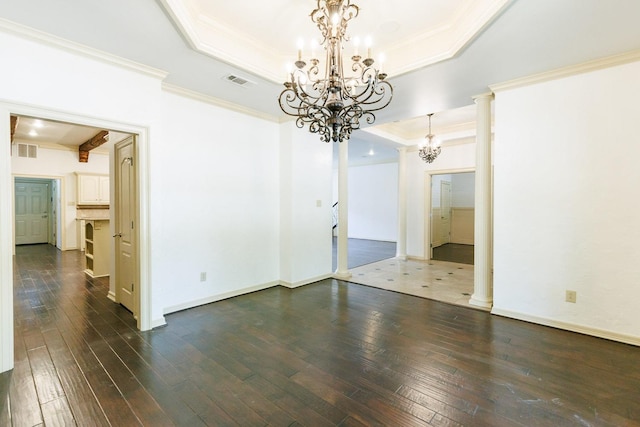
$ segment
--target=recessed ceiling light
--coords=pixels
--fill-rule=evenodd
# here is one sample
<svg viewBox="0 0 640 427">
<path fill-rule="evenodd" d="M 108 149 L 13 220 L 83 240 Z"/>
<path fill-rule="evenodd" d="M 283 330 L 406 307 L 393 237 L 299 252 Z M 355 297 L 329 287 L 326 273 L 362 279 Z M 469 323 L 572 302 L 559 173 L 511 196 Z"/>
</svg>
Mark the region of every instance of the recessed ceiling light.
<svg viewBox="0 0 640 427">
<path fill-rule="evenodd" d="M 35 119 L 33 123 L 33 126 L 37 128 L 41 128 L 44 127 L 44 123 L 39 119 Z"/>
<path fill-rule="evenodd" d="M 36 130 L 33 129 L 29 131 L 28 135 L 33 137 L 38 136 L 38 132 L 37 134 Z"/>
<path fill-rule="evenodd" d="M 368 154 L 369 156 L 373 156 L 375 154 L 373 150 L 374 149 L 370 149 Z"/>
</svg>

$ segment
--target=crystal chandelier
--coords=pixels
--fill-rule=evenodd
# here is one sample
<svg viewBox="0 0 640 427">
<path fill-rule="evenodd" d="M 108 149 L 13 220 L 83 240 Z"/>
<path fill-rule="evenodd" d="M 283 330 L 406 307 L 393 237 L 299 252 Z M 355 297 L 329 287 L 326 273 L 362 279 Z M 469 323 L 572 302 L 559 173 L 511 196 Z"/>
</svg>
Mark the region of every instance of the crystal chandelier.
<svg viewBox="0 0 640 427">
<path fill-rule="evenodd" d="M 428 163 L 432 163 L 437 157 L 441 152 L 441 147 L 439 142 L 435 139 L 435 135 L 432 134 L 431 127 L 431 117 L 435 114 L 433 113 L 428 114 L 429 124 L 429 133 L 425 136 L 426 142 L 421 145 L 419 151 L 419 155 L 421 159 Z"/>
<path fill-rule="evenodd" d="M 393 87 L 384 79 L 388 76 L 380 69 L 373 68 L 374 61 L 371 55 L 371 48 L 367 49 L 367 56 L 364 60 L 359 54 L 355 42 L 350 70 L 352 75 L 345 75 L 343 65 L 343 54 L 344 44 L 350 40 L 347 31 L 347 22 L 359 15 L 359 8 L 349 0 L 317 0 L 317 8 L 311 12 L 310 18 L 320 31 L 322 40 L 320 44 L 326 52 L 326 61 L 322 65 L 317 58 L 311 58 L 309 68 L 303 59 L 300 45 L 295 68 L 287 76 L 288 80 L 284 84 L 285 88 L 278 97 L 281 110 L 288 115 L 296 117 L 296 126 L 302 128 L 308 123 L 310 132 L 319 134 L 321 141 L 327 142 L 331 140 L 335 142 L 348 140 L 352 131 L 359 128 L 363 120 L 370 124 L 375 122 L 374 112 L 385 108 L 391 101 L 393 94 Z M 325 68 L 324 75 L 320 74 L 321 65 Z"/>
</svg>

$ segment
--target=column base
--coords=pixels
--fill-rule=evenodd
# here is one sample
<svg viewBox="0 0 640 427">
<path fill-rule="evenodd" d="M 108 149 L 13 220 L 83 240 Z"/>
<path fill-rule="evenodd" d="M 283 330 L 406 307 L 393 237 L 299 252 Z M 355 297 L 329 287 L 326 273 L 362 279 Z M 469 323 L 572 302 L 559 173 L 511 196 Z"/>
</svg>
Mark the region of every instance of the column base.
<svg viewBox="0 0 640 427">
<path fill-rule="evenodd" d="M 333 274 L 333 278 L 341 280 L 347 280 L 351 278 L 352 276 L 351 271 L 350 273 L 347 269 L 346 271 L 337 271 Z"/>
<path fill-rule="evenodd" d="M 493 302 L 492 298 L 481 298 L 477 297 L 474 295 L 472 295 L 469 301 L 469 304 L 472 305 L 485 308 L 492 308 Z"/>
<path fill-rule="evenodd" d="M 397 254 L 395 257 L 395 259 L 402 261 L 406 261 L 408 257 L 406 256 L 408 255 L 403 255 Z"/>
</svg>

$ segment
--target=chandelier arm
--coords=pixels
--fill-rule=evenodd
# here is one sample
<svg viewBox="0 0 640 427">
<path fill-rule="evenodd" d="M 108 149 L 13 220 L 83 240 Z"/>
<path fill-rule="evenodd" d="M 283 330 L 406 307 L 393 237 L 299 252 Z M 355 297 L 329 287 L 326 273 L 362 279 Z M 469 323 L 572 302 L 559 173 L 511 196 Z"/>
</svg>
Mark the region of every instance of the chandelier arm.
<svg viewBox="0 0 640 427">
<path fill-rule="evenodd" d="M 387 75 L 373 68 L 373 60 L 367 57 L 363 62 L 357 52 L 352 58 L 351 71 L 355 74 L 347 77 L 344 72 L 343 43 L 349 40 L 347 29 L 348 23 L 359 15 L 360 8 L 348 0 L 316 0 L 316 7 L 309 16 L 320 32 L 326 57 L 324 77 L 320 75 L 319 59 L 311 58 L 309 68 L 299 55 L 296 68 L 290 75 L 278 100 L 281 110 L 286 114 L 296 118 L 296 126 L 303 127 L 308 124 L 310 133 L 319 133 L 321 141 L 343 141 L 350 138 L 352 131 L 358 129 L 365 123 L 372 124 L 377 119 L 373 113 L 388 106 L 393 97 L 393 87 L 385 79 Z"/>
<path fill-rule="evenodd" d="M 389 105 L 393 97 L 393 89 L 389 83 L 384 80 L 377 85 L 368 85 L 366 89 L 354 98 L 354 102 L 363 105 L 370 106 L 381 105 L 371 108 L 367 108 L 368 111 L 378 111 Z M 363 95 L 367 95 L 366 97 L 362 98 Z M 375 95 L 375 99 L 371 100 Z"/>
<path fill-rule="evenodd" d="M 381 98 L 384 98 L 386 89 L 381 86 L 387 86 L 391 88 L 390 83 L 377 79 L 377 70 L 368 67 L 363 70 L 361 78 L 361 82 L 366 83 L 364 89 L 354 96 L 350 96 L 355 102 L 367 104 L 374 104 L 380 101 Z M 380 99 L 369 102 L 369 99 L 374 95 L 379 95 Z M 368 94 L 366 97 L 362 98 L 364 94 Z"/>
</svg>

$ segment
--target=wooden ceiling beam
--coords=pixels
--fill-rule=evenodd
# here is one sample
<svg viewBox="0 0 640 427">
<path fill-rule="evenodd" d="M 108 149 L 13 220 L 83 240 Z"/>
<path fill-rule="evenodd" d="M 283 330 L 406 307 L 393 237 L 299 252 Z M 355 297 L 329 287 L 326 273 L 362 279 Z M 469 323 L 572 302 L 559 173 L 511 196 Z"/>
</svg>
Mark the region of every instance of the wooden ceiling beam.
<svg viewBox="0 0 640 427">
<path fill-rule="evenodd" d="M 99 132 L 94 136 L 79 146 L 79 162 L 88 163 L 89 153 L 91 150 L 100 146 L 108 141 L 108 131 L 104 131 L 104 130 Z"/>
<path fill-rule="evenodd" d="M 11 143 L 13 143 L 14 137 L 16 130 L 18 122 L 18 117 L 13 115 L 11 115 L 10 118 L 10 129 L 11 129 L 10 133 L 11 137 L 10 136 Z"/>
</svg>

